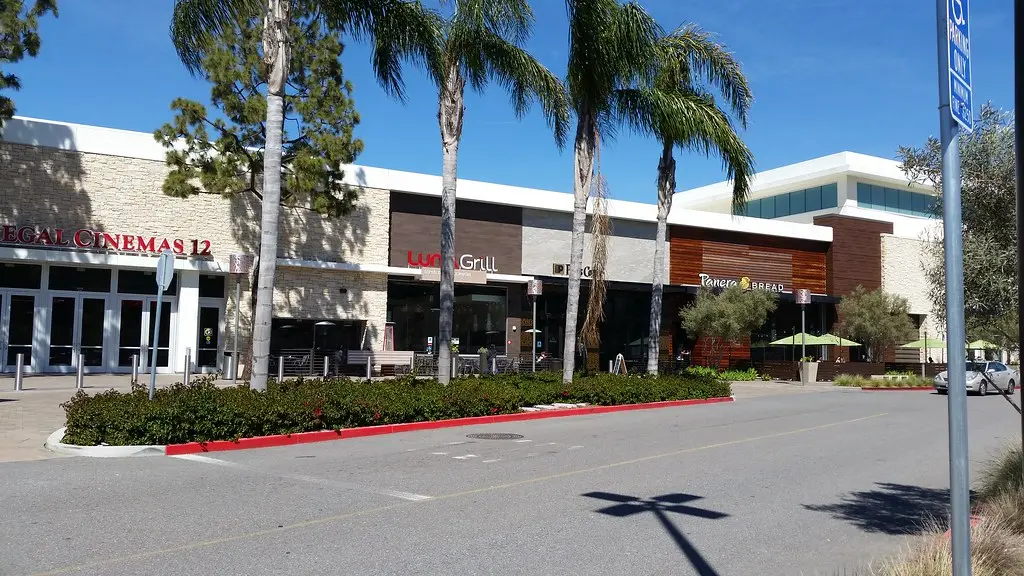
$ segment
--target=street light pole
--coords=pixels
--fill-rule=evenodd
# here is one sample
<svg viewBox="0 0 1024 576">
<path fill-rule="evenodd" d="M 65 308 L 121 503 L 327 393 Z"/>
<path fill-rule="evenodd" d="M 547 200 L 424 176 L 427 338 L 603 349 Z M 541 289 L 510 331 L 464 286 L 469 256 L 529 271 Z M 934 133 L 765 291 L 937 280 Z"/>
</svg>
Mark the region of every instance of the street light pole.
<svg viewBox="0 0 1024 576">
<path fill-rule="evenodd" d="M 969 484 L 967 450 L 966 380 L 963 270 L 960 155 L 959 150 L 959 127 L 952 114 L 950 89 L 949 28 L 952 16 L 957 16 L 965 22 L 969 16 L 969 0 L 937 0 L 937 31 L 940 129 L 942 160 L 942 181 L 947 332 L 948 418 L 950 463 L 951 531 L 953 576 L 970 576 Z"/>
</svg>

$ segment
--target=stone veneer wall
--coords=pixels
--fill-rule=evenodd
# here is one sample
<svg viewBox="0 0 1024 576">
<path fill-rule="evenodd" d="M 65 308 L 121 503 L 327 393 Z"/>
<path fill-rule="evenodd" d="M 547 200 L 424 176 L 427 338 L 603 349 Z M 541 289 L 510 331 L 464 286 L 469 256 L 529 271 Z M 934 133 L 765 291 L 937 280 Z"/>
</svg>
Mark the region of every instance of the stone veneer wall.
<svg viewBox="0 0 1024 576">
<path fill-rule="evenodd" d="M 253 194 L 229 200 L 216 195 L 202 194 L 182 200 L 162 194 L 162 184 L 169 170 L 162 161 L 72 151 L 0 142 L 0 224 L 34 225 L 69 229 L 86 228 L 114 233 L 210 240 L 213 258 L 226 272 L 230 253 L 258 253 L 260 208 Z M 352 214 L 334 221 L 302 208 L 281 209 L 279 257 L 379 265 L 387 265 L 390 192 L 365 188 Z M 374 347 L 379 347 L 386 317 L 386 275 L 283 267 L 279 270 L 274 313 L 290 317 L 329 317 L 369 320 Z M 226 349 L 230 349 L 234 304 L 234 282 L 227 285 Z M 249 279 L 243 279 L 242 326 L 249 326 Z M 247 345 L 247 334 L 242 335 L 241 349 Z M 347 288 L 347 295 L 339 294 L 340 287 Z"/>
<path fill-rule="evenodd" d="M 929 337 L 944 338 L 944 333 L 940 335 L 940 330 L 932 313 L 932 303 L 928 295 L 928 282 L 923 264 L 924 259 L 927 255 L 928 244 L 924 240 L 894 236 L 885 233 L 881 236 L 882 270 L 882 288 L 888 293 L 901 296 L 907 299 L 911 314 L 926 315 L 918 335 L 923 339 L 926 331 Z M 911 353 L 903 352 L 907 358 L 898 357 L 896 361 L 919 361 L 927 357 L 924 352 L 917 353 L 918 358 L 910 359 Z M 936 348 L 930 352 L 934 359 L 939 361 L 939 350 Z"/>
</svg>

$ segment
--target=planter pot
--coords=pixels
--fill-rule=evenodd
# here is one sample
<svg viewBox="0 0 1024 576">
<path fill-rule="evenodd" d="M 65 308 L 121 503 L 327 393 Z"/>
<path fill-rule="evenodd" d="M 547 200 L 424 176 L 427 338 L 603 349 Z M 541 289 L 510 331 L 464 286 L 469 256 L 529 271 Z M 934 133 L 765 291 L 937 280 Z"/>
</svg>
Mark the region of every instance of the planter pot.
<svg viewBox="0 0 1024 576">
<path fill-rule="evenodd" d="M 817 381 L 818 362 L 800 362 L 799 371 L 801 385 L 805 385 L 808 383 L 813 383 Z"/>
</svg>

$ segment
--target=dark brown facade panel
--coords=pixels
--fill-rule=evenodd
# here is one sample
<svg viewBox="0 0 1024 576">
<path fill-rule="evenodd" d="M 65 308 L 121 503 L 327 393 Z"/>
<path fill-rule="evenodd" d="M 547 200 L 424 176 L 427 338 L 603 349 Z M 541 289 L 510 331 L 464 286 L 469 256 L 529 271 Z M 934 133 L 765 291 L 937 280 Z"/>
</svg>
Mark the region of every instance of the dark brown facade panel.
<svg viewBox="0 0 1024 576">
<path fill-rule="evenodd" d="M 503 274 L 521 274 L 522 258 L 522 225 L 505 222 L 494 222 L 463 218 L 461 212 L 457 211 L 456 218 L 455 250 L 457 259 L 467 256 L 472 259 L 487 258 L 487 266 L 493 266 L 495 270 L 486 270 Z M 440 215 L 412 213 L 393 210 L 391 216 L 389 265 L 399 267 L 416 266 L 427 262 L 431 256 L 440 252 Z M 440 199 L 432 198 L 439 203 Z"/>
<path fill-rule="evenodd" d="M 472 220 L 495 223 L 522 225 L 522 207 L 517 207 L 462 200 L 457 200 L 456 207 L 456 216 L 458 220 Z M 411 194 L 399 192 L 391 192 L 391 212 L 441 217 L 441 204 L 440 197 Z"/>
<path fill-rule="evenodd" d="M 881 287 L 882 274 L 881 253 L 881 234 L 890 234 L 894 231 L 892 223 L 875 221 L 836 215 L 817 217 L 813 223 L 833 228 L 833 241 L 827 255 L 826 264 L 831 294 L 839 296 L 849 294 L 859 285 L 868 290 L 874 290 Z"/>
</svg>

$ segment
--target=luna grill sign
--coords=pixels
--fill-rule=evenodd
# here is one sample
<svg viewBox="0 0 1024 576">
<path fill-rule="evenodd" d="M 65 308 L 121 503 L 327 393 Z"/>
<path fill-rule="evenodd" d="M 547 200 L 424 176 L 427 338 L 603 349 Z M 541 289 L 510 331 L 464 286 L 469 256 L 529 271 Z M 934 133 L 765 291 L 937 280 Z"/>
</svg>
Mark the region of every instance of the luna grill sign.
<svg viewBox="0 0 1024 576">
<path fill-rule="evenodd" d="M 745 290 L 759 290 L 777 293 L 784 292 L 784 285 L 780 283 L 759 282 L 753 281 L 748 277 L 744 276 L 739 278 L 717 278 L 704 273 L 699 273 L 700 285 L 703 287 L 716 288 L 728 288 L 734 286 L 739 286 Z"/>
<path fill-rule="evenodd" d="M 199 256 L 211 256 L 211 241 L 204 239 L 186 239 L 110 233 L 88 229 L 68 229 L 31 226 L 3 225 L 0 229 L 0 243 L 7 244 L 91 250 L 101 250 L 121 252 L 159 254 L 166 250 L 170 250 L 176 255 Z"/>
<path fill-rule="evenodd" d="M 464 254 L 455 258 L 455 269 L 480 271 L 488 273 L 497 273 L 496 257 L 491 256 L 477 257 L 471 254 Z M 418 268 L 439 268 L 441 264 L 441 255 L 437 253 L 430 254 L 428 253 L 408 251 L 407 262 L 409 267 Z"/>
</svg>

